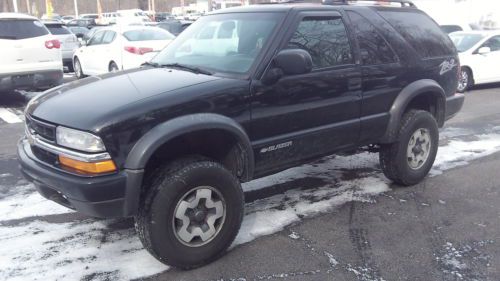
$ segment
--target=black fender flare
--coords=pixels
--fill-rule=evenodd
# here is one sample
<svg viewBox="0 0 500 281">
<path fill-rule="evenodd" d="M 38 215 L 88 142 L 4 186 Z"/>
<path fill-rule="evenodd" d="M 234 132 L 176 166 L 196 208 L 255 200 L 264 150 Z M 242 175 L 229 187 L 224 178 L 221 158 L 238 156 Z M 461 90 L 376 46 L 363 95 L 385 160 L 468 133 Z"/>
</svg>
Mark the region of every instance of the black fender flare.
<svg viewBox="0 0 500 281">
<path fill-rule="evenodd" d="M 254 156 L 252 147 L 248 136 L 243 128 L 236 122 L 232 119 L 218 114 L 210 113 L 198 113 L 175 118 L 160 124 L 154 127 L 137 141 L 128 155 L 125 162 L 124 167 L 131 170 L 141 170 L 145 168 L 146 164 L 155 151 L 162 145 L 172 139 L 187 133 L 209 129 L 221 129 L 233 135 L 237 140 L 243 151 L 245 167 L 242 177 L 242 181 L 247 181 L 252 179 L 254 170 Z"/>
<path fill-rule="evenodd" d="M 390 143 L 396 141 L 398 129 L 403 115 L 410 102 L 416 97 L 422 94 L 433 94 L 437 99 L 436 109 L 438 126 L 442 127 L 444 124 L 446 108 L 446 95 L 444 90 L 436 81 L 429 79 L 421 79 L 423 80 L 418 80 L 406 86 L 399 94 L 393 103 L 389 111 L 390 117 L 386 131 L 380 142 L 383 143 Z"/>
</svg>

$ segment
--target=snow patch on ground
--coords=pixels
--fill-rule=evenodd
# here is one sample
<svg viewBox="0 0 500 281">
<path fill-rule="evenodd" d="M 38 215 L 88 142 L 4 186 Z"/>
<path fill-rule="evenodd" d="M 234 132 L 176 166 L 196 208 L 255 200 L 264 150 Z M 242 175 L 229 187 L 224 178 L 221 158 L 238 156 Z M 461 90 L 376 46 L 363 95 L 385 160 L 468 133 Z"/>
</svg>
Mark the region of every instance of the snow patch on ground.
<svg viewBox="0 0 500 281">
<path fill-rule="evenodd" d="M 431 171 L 431 175 L 437 175 L 442 174 L 443 171 L 466 165 L 472 160 L 484 157 L 500 151 L 500 134 L 493 133 L 495 134 L 489 134 L 477 135 L 478 140 L 474 141 L 451 140 L 447 145 L 440 147 L 433 167 Z"/>
<path fill-rule="evenodd" d="M 144 250 L 133 228 L 109 230 L 111 220 L 105 221 L 90 220 L 58 224 L 36 221 L 23 225 L 5 228 L 0 233 L 1 248 L 0 261 L 0 280 L 35 280 L 41 278 L 45 280 L 78 280 L 82 279 L 103 280 L 127 280 L 161 272 L 169 268 L 159 262 Z"/>
<path fill-rule="evenodd" d="M 51 215 L 72 212 L 71 210 L 44 198 L 36 192 L 34 186 L 31 184 L 21 186 L 15 186 L 18 192 L 11 196 L 7 196 L 0 200 L 0 211 L 2 221 L 38 216 Z"/>
</svg>

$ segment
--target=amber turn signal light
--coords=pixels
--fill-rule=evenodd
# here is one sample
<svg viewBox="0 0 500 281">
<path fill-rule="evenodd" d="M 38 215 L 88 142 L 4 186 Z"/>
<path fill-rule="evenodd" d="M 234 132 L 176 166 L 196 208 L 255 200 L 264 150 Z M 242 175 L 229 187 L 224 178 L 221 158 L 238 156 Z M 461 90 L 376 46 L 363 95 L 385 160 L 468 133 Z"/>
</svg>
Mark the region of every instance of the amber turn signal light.
<svg viewBox="0 0 500 281">
<path fill-rule="evenodd" d="M 63 155 L 59 155 L 59 162 L 64 168 L 68 168 L 82 174 L 99 174 L 112 172 L 116 171 L 116 166 L 112 160 L 107 160 L 96 162 L 86 162 L 80 161 L 70 158 Z"/>
</svg>

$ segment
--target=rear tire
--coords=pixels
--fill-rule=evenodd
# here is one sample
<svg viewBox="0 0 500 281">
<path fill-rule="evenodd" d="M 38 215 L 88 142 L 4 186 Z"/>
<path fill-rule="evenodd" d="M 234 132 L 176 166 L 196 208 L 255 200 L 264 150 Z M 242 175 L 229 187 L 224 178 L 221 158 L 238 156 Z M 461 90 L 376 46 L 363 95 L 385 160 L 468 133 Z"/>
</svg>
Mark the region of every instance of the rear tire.
<svg viewBox="0 0 500 281">
<path fill-rule="evenodd" d="M 439 133 L 437 123 L 433 116 L 429 112 L 421 110 L 411 110 L 403 115 L 396 143 L 382 145 L 379 154 L 380 165 L 386 177 L 396 183 L 405 186 L 415 185 L 425 178 L 432 167 L 438 150 Z"/>
<path fill-rule="evenodd" d="M 83 69 L 79 60 L 76 56 L 74 59 L 74 66 L 75 76 L 79 79 L 81 79 L 85 77 L 85 74 L 83 73 Z"/>
<path fill-rule="evenodd" d="M 473 78 L 472 73 L 470 69 L 465 67 L 462 67 L 458 84 L 457 89 L 458 92 L 463 93 L 469 90 L 473 85 Z"/>
<path fill-rule="evenodd" d="M 146 179 L 147 192 L 136 217 L 136 229 L 145 248 L 154 256 L 163 263 L 183 269 L 195 268 L 206 264 L 221 256 L 234 240 L 239 230 L 243 216 L 244 206 L 244 198 L 240 183 L 237 178 L 220 164 L 205 158 L 197 157 L 188 157 L 176 161 L 159 169 Z"/>
<path fill-rule="evenodd" d="M 115 72 L 119 71 L 119 69 L 118 65 L 114 62 L 112 62 L 114 61 L 110 62 L 109 67 L 109 72 Z"/>
</svg>

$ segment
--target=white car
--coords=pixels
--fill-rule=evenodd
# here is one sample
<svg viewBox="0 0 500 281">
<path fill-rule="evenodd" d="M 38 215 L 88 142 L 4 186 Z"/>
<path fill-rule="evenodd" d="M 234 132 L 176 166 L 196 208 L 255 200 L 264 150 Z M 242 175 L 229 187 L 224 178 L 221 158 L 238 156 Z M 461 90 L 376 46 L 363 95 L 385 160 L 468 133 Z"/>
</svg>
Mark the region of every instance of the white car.
<svg viewBox="0 0 500 281">
<path fill-rule="evenodd" d="M 72 64 L 73 53 L 79 48 L 80 44 L 78 40 L 76 35 L 71 32 L 68 28 L 61 23 L 52 21 L 50 22 L 43 22 L 45 26 L 49 29 L 50 33 L 56 37 L 60 41 L 62 53 L 63 66 L 68 68 L 68 72 L 73 72 L 73 62 Z"/>
<path fill-rule="evenodd" d="M 80 47 L 74 54 L 73 61 L 76 77 L 81 78 L 87 75 L 97 75 L 110 72 L 135 68 L 148 61 L 158 52 L 171 42 L 175 37 L 168 32 L 160 28 L 143 26 L 127 26 L 125 27 L 112 27 L 99 29 L 88 41 L 87 45 Z"/>
<path fill-rule="evenodd" d="M 63 79 L 63 70 L 61 46 L 59 40 L 53 36 L 45 26 L 35 17 L 14 13 L 0 13 L 0 49 L 3 53 L 0 57 L 0 91 L 10 91 L 16 89 L 45 89 L 61 84 Z"/>
<path fill-rule="evenodd" d="M 458 49 L 461 67 L 461 71 L 458 88 L 458 92 L 465 92 L 474 85 L 496 82 L 500 82 L 500 31 L 471 31 L 467 32 L 455 32 L 450 34 L 450 37 Z"/>
</svg>

